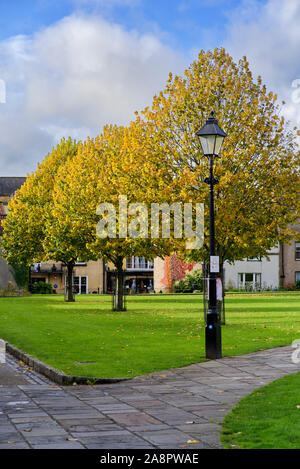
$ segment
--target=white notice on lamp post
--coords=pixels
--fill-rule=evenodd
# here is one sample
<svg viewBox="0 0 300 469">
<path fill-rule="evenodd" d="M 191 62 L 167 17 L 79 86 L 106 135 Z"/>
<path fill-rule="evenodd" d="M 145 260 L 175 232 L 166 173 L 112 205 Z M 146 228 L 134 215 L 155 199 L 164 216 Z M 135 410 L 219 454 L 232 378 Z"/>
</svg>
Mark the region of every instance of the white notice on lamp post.
<svg viewBox="0 0 300 469">
<path fill-rule="evenodd" d="M 210 256 L 210 272 L 213 273 L 219 273 L 219 256 Z"/>
<path fill-rule="evenodd" d="M 216 293 L 217 301 L 222 301 L 223 298 L 222 293 L 222 282 L 221 278 L 217 278 L 216 281 Z"/>
</svg>

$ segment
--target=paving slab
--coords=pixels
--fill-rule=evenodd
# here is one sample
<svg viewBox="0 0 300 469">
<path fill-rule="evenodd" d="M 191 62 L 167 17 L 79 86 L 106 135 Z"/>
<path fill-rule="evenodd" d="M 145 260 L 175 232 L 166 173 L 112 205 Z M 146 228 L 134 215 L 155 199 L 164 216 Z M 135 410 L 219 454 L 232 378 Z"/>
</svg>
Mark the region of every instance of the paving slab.
<svg viewBox="0 0 300 469">
<path fill-rule="evenodd" d="M 57 443 L 57 442 L 52 443 L 36 444 L 32 444 L 31 447 L 33 449 L 44 449 L 49 450 L 53 449 L 57 450 L 62 449 L 69 449 L 67 450 L 74 449 L 86 449 L 83 445 L 78 442 L 72 442 Z"/>
<path fill-rule="evenodd" d="M 0 450 L 3 449 L 10 449 L 14 450 L 19 449 L 30 449 L 30 447 L 28 443 L 22 442 L 10 442 L 5 444 L 1 443 L 0 444 Z"/>
<path fill-rule="evenodd" d="M 87 422 L 82 422 L 81 421 L 82 425 L 64 425 L 64 427 L 68 432 L 73 434 L 77 433 L 102 432 L 106 432 L 122 430 L 122 427 L 118 426 L 117 424 L 109 423 L 104 424 L 106 423 L 92 425 L 88 425 Z M 86 425 L 83 424 L 86 423 Z"/>
<path fill-rule="evenodd" d="M 243 396 L 264 385 L 282 376 L 300 371 L 300 366 L 291 362 L 292 347 L 282 347 L 276 349 L 258 352 L 242 356 L 228 357 L 213 361 L 196 364 L 185 367 L 153 373 L 120 383 L 72 386 L 57 386 L 37 375 L 27 373 L 20 363 L 8 360 L 6 367 L 0 367 L 0 449 L 30 448 L 35 449 L 148 449 L 152 448 L 169 449 L 184 449 L 221 448 L 220 434 L 224 418 Z"/>
<path fill-rule="evenodd" d="M 179 445 L 190 444 L 187 442 L 192 441 L 192 436 L 179 430 L 175 429 L 167 429 L 169 430 L 152 431 L 144 432 L 143 437 L 151 443 L 160 447 L 163 445 Z"/>
<path fill-rule="evenodd" d="M 0 387 L 2 384 L 11 385 L 28 385 L 29 383 L 42 385 L 51 383 L 46 377 L 42 376 L 26 365 L 14 357 L 7 353 L 5 355 L 5 363 L 0 363 Z"/>
<path fill-rule="evenodd" d="M 26 384 L 29 382 L 24 377 L 15 370 L 10 368 L 7 364 L 0 363 L 0 385 L 4 383 L 7 385 L 11 385 Z"/>
<path fill-rule="evenodd" d="M 160 425 L 161 423 L 162 422 L 158 420 L 145 413 L 141 412 L 132 412 L 128 413 L 120 413 L 108 414 L 109 417 L 117 423 L 121 424 L 125 426 L 131 426 L 138 425 L 142 426 L 147 425 Z"/>
</svg>

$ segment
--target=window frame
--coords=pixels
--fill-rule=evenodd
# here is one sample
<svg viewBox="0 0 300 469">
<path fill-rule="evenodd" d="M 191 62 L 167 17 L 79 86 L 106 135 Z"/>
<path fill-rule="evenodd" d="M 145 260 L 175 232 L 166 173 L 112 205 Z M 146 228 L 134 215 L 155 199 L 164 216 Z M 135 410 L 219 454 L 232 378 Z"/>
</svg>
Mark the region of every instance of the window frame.
<svg viewBox="0 0 300 469">
<path fill-rule="evenodd" d="M 295 242 L 295 261 L 300 261 L 300 242 L 296 241 Z"/>
<path fill-rule="evenodd" d="M 238 275 L 238 288 L 241 289 L 245 289 L 246 286 L 252 284 L 253 289 L 255 289 L 256 284 L 260 289 L 262 285 L 262 274 L 259 272 L 239 272 Z M 246 281 L 246 275 L 252 275 L 252 281 Z"/>
</svg>

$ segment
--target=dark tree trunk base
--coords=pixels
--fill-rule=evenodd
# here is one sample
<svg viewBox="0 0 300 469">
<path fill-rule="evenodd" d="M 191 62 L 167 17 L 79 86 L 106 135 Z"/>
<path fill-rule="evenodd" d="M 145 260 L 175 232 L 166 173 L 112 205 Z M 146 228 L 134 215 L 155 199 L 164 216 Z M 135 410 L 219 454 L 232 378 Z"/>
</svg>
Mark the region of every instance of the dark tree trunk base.
<svg viewBox="0 0 300 469">
<path fill-rule="evenodd" d="M 73 274 L 74 262 L 69 262 L 67 265 L 67 294 L 65 298 L 65 301 L 68 302 L 75 302 L 75 297 L 73 293 Z"/>
</svg>

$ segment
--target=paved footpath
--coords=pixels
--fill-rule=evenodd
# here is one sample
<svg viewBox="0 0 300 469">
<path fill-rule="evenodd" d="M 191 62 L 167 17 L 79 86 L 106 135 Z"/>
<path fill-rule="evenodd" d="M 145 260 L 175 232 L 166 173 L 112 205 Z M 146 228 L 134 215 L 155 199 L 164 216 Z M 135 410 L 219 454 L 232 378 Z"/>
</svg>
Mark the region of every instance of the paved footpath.
<svg viewBox="0 0 300 469">
<path fill-rule="evenodd" d="M 23 367 L 11 357 L 7 357 L 7 363 L 0 365 L 0 448 L 28 448 L 45 449 L 50 448 L 130 449 L 221 448 L 220 438 L 221 424 L 225 416 L 240 399 L 255 389 L 287 374 L 300 371 L 300 366 L 291 362 L 292 347 L 283 347 L 270 350 L 191 365 L 186 367 L 155 373 L 123 382 L 106 385 L 61 387 L 53 384 L 45 378 Z"/>
</svg>

